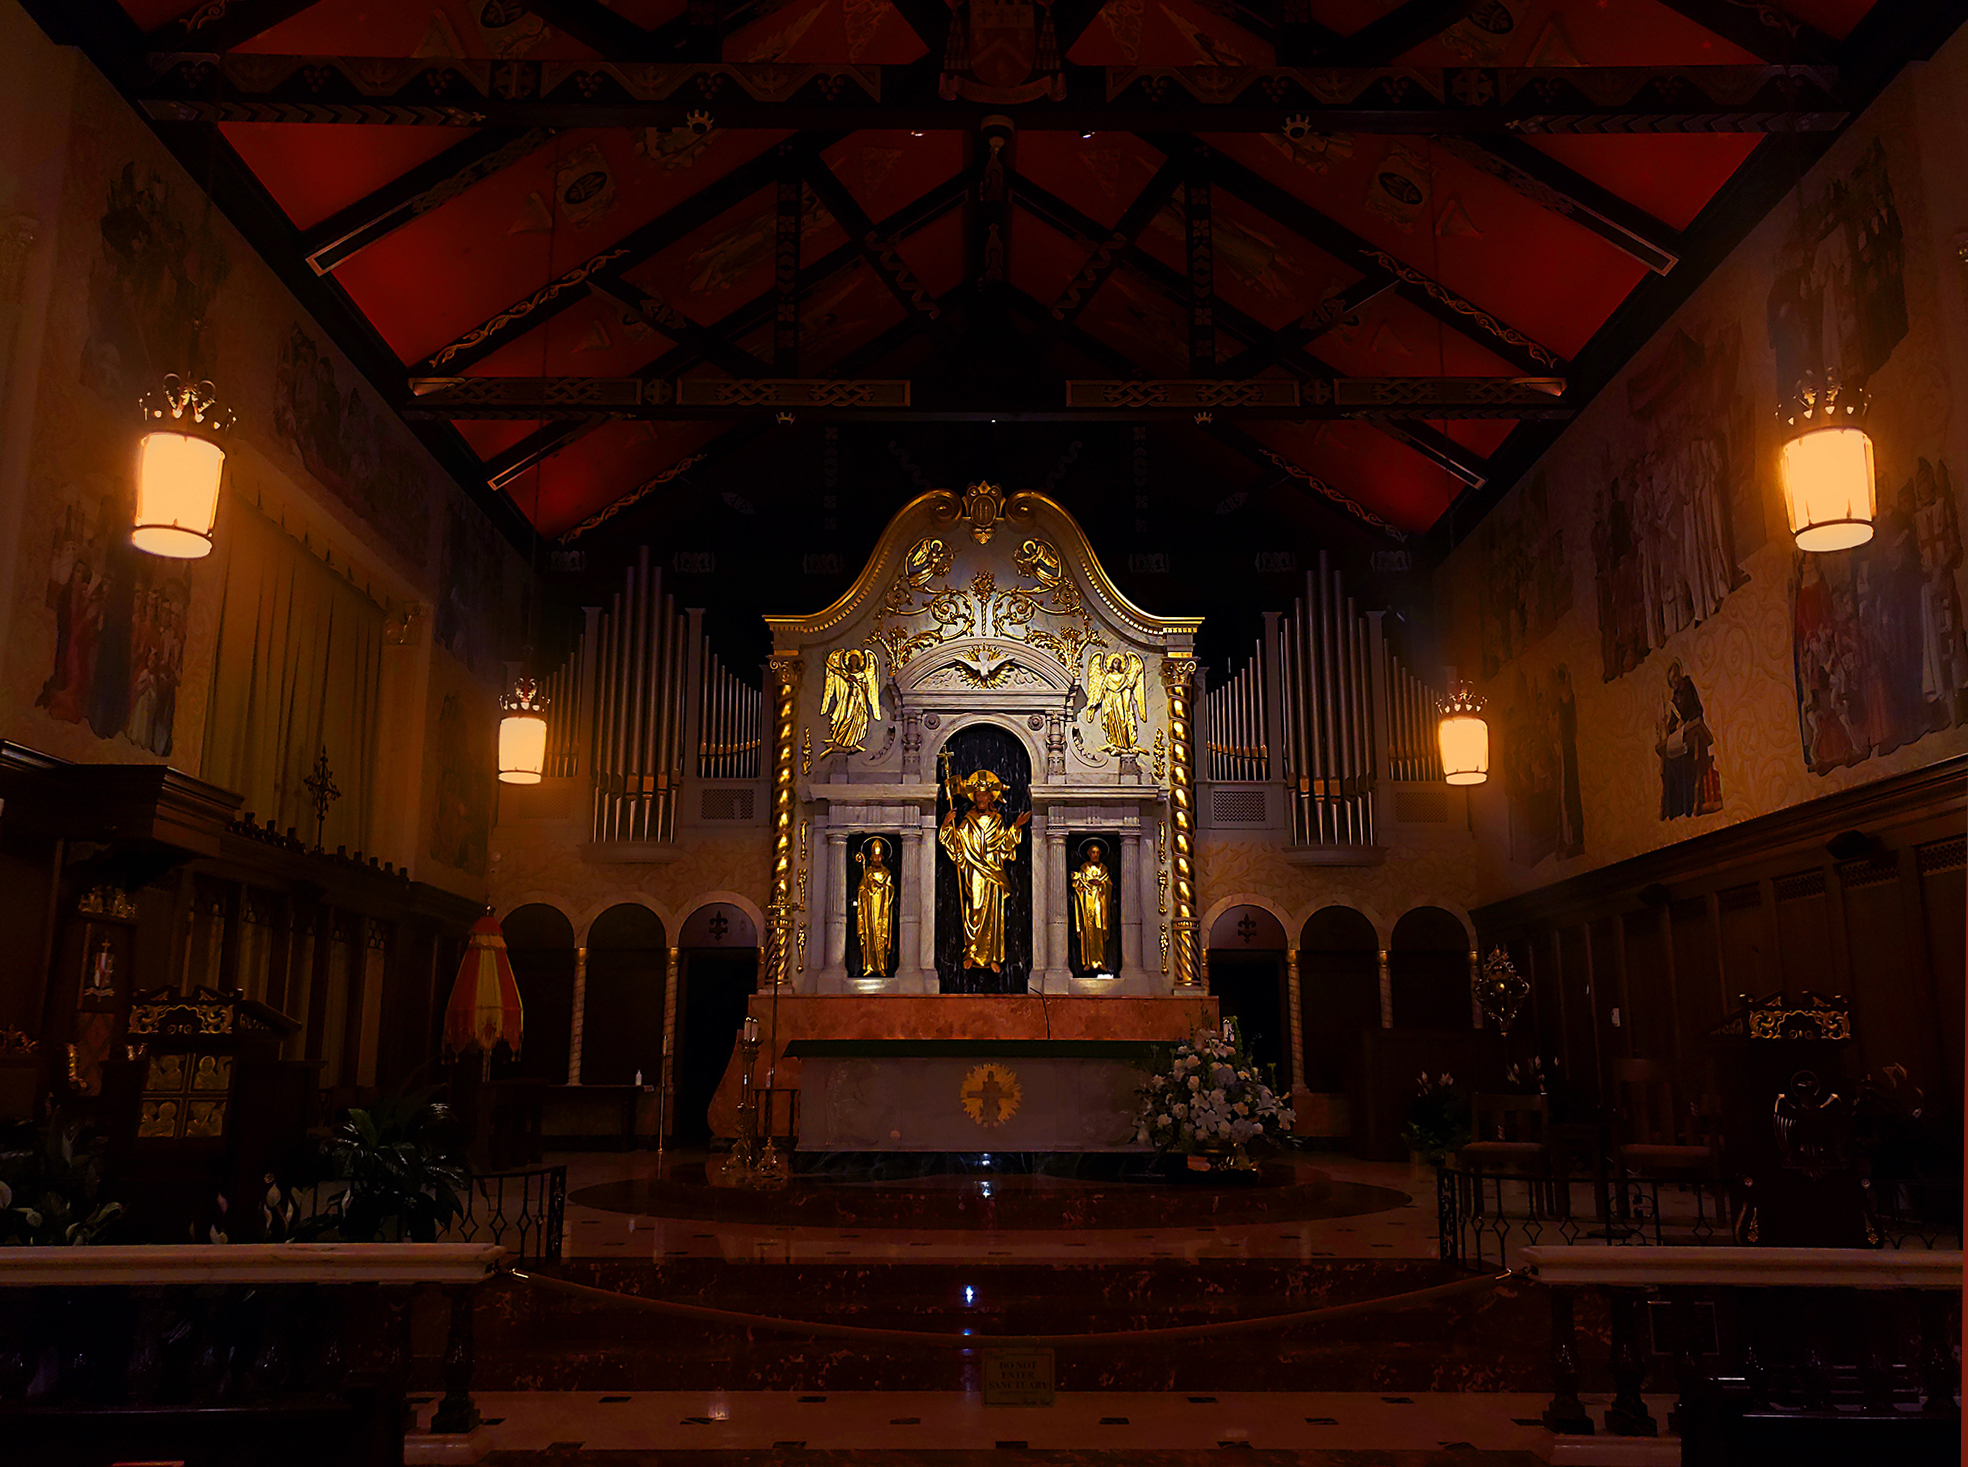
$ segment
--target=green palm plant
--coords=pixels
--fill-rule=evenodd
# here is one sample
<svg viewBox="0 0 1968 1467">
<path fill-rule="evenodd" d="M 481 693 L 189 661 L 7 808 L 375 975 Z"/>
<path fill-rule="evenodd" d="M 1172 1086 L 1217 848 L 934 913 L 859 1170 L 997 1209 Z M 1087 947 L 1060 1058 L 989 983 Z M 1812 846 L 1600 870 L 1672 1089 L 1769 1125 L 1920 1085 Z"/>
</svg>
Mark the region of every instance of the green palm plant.
<svg viewBox="0 0 1968 1467">
<path fill-rule="evenodd" d="M 323 1211 L 295 1228 L 297 1240 L 357 1242 L 434 1241 L 465 1211 L 459 1195 L 468 1183 L 455 1154 L 454 1127 L 448 1106 L 433 1099 L 434 1090 L 387 1095 L 369 1107 L 351 1109 L 326 1148 L 334 1176 L 348 1185 Z"/>
</svg>

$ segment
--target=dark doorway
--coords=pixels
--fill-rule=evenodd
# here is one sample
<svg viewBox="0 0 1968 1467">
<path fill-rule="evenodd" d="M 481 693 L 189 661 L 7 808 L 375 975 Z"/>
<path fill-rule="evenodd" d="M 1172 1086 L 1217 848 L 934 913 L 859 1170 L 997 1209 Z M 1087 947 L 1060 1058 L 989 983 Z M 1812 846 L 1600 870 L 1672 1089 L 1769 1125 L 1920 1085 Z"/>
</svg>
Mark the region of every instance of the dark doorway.
<svg viewBox="0 0 1968 1467">
<path fill-rule="evenodd" d="M 649 1083 L 659 1074 L 667 958 L 663 921 L 641 904 L 623 903 L 609 909 L 596 918 L 589 931 L 583 1029 L 582 1084 L 631 1084 L 639 1071 Z"/>
<path fill-rule="evenodd" d="M 1389 968 L 1394 1028 L 1471 1030 L 1470 939 L 1461 922 L 1452 914 L 1438 907 L 1418 907 L 1404 914 L 1395 926 L 1390 945 Z"/>
<path fill-rule="evenodd" d="M 1286 1017 L 1282 995 L 1283 985 L 1282 963 L 1276 954 L 1248 955 L 1212 952 L 1210 959 L 1210 991 L 1218 1000 L 1222 1018 L 1235 1019 L 1249 1055 L 1268 1068 L 1274 1088 L 1289 1089 L 1286 1058 Z"/>
<path fill-rule="evenodd" d="M 1380 1028 L 1378 937 L 1372 922 L 1354 908 L 1331 905 L 1309 918 L 1302 933 L 1300 966 L 1307 1073 L 1304 1087 L 1311 1092 L 1337 1093 L 1348 1089 L 1348 1065 L 1358 1048 L 1357 1033 L 1364 1028 Z"/>
<path fill-rule="evenodd" d="M 1034 851 L 1029 826 L 1024 831 L 1016 857 L 1005 864 L 1010 888 L 1005 897 L 1004 960 L 998 973 L 963 967 L 964 941 L 957 867 L 939 843 L 936 855 L 936 956 L 941 993 L 1013 994 L 1026 992 L 1031 963 L 1031 892 Z M 961 778 L 986 768 L 998 776 L 1004 787 L 997 807 L 1007 825 L 1030 811 L 1030 761 L 1024 745 L 1013 733 L 991 724 L 976 724 L 957 730 L 946 743 L 949 773 Z M 952 808 L 940 757 L 937 820 L 939 829 Z M 970 809 L 968 802 L 960 802 L 959 820 Z"/>
<path fill-rule="evenodd" d="M 672 1133 L 680 1146 L 704 1145 L 711 1137 L 707 1110 L 725 1073 L 746 1014 L 748 999 L 758 988 L 758 950 L 687 950 L 682 956 L 682 1003 L 678 1018 L 676 1112 Z"/>
<path fill-rule="evenodd" d="M 568 918 L 552 905 L 537 903 L 519 907 L 501 918 L 509 959 L 524 1007 L 525 1020 L 521 1053 L 506 1075 L 562 1085 L 567 1079 L 572 1020 L 573 991 L 576 959 L 573 927 Z"/>
</svg>

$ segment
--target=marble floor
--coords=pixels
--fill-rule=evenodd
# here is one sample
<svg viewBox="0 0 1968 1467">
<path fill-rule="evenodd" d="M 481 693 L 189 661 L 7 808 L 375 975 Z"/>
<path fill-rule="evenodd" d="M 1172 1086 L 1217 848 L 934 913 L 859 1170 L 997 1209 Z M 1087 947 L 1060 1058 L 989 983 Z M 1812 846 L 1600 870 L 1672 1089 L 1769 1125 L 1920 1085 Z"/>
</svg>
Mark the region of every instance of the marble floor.
<svg viewBox="0 0 1968 1467">
<path fill-rule="evenodd" d="M 1391 1191 L 1387 1210 L 1329 1219 L 1190 1227 L 1145 1227 L 1020 1230 L 795 1226 L 636 1215 L 581 1204 L 580 1192 L 605 1183 L 656 1177 L 659 1163 L 654 1153 L 553 1153 L 547 1161 L 568 1166 L 565 1256 L 619 1259 L 722 1258 L 731 1262 L 946 1262 L 982 1258 L 1035 1263 L 1372 1258 L 1432 1259 L 1438 1255 L 1434 1176 L 1401 1163 L 1370 1163 L 1334 1154 L 1300 1159 L 1300 1169 L 1323 1171 L 1335 1181 Z M 668 1152 L 663 1169 L 705 1161 L 702 1154 Z"/>
<path fill-rule="evenodd" d="M 1323 1462 L 1326 1454 L 1377 1451 L 1424 1454 L 1415 1460 L 1469 1462 L 1488 1452 L 1512 1462 L 1542 1461 L 1551 1439 L 1537 1420 L 1547 1398 L 1519 1393 L 1372 1395 L 1353 1393 L 1061 1393 L 1050 1407 L 985 1407 L 977 1394 L 912 1390 L 908 1392 L 654 1392 L 609 1394 L 570 1392 L 481 1393 L 476 1399 L 487 1422 L 480 1434 L 496 1453 L 619 1453 L 696 1451 L 721 1454 L 755 1451 L 897 1453 L 902 1461 L 974 1451 L 1072 1454 L 1061 1460 L 1147 1463 L 1163 1456 L 1241 1450 L 1295 1454 L 1287 1460 Z M 1671 1400 L 1648 1397 L 1658 1419 Z M 1604 1398 L 1586 1398 L 1596 1414 L 1604 1410 Z M 425 1422 L 434 1406 L 426 1401 L 417 1407 Z"/>
</svg>

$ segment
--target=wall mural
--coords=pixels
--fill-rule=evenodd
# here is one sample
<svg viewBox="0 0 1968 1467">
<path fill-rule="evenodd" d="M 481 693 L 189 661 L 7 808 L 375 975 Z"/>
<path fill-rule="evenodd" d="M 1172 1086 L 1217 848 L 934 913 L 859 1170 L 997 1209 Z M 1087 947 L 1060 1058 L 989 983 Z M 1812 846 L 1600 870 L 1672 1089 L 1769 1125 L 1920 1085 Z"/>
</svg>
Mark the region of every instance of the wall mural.
<svg viewBox="0 0 1968 1467">
<path fill-rule="evenodd" d="M 1597 496 L 1592 536 L 1603 675 L 1609 682 L 1633 670 L 1676 634 L 1715 615 L 1728 593 L 1743 582 L 1732 504 L 1741 497 L 1754 501 L 1752 396 L 1741 383 L 1741 328 L 1733 324 L 1699 338 L 1677 329 L 1667 345 L 1626 377 L 1626 442 L 1607 447 L 1608 472 Z"/>
<path fill-rule="evenodd" d="M 80 350 L 81 383 L 134 415 L 138 401 L 170 373 L 212 377 L 216 371 L 214 336 L 206 313 L 233 269 L 230 256 L 217 236 L 209 210 L 178 200 L 173 182 L 154 170 L 131 161 L 109 182 L 99 222 L 101 249 L 88 274 L 87 334 Z M 196 226 L 184 220 L 195 208 L 205 216 Z"/>
<path fill-rule="evenodd" d="M 492 809 L 490 782 L 494 753 L 486 719 L 468 708 L 463 694 L 447 690 L 443 694 L 433 736 L 436 769 L 431 788 L 432 814 L 428 852 L 435 861 L 475 876 L 486 876 Z"/>
<path fill-rule="evenodd" d="M 506 559 L 504 543 L 487 517 L 456 497 L 446 505 L 439 578 L 440 592 L 434 612 L 437 642 L 481 679 L 495 677 L 503 643 L 502 588 Z"/>
<path fill-rule="evenodd" d="M 47 561 L 43 601 L 55 620 L 55 641 L 51 665 L 34 704 L 62 722 L 87 724 L 100 739 L 121 735 L 142 750 L 163 757 L 172 754 L 178 688 L 182 673 L 189 595 L 184 563 L 139 554 L 129 543 L 133 490 L 127 481 L 91 473 L 81 485 L 66 486 Z"/>
<path fill-rule="evenodd" d="M 1664 820 L 1717 813 L 1722 809 L 1721 783 L 1715 764 L 1714 739 L 1697 686 L 1678 658 L 1668 664 L 1663 708 L 1657 724 L 1658 737 L 1654 748 L 1660 760 L 1660 818 Z"/>
<path fill-rule="evenodd" d="M 1503 666 L 1549 633 L 1573 603 L 1572 566 L 1566 557 L 1563 523 L 1550 513 L 1546 475 L 1538 473 L 1531 478 L 1522 494 L 1491 511 L 1477 531 L 1478 553 L 1484 565 L 1480 610 L 1483 677 L 1494 678 Z"/>
<path fill-rule="evenodd" d="M 1804 203 L 1776 254 L 1766 305 L 1768 336 L 1775 355 L 1777 390 L 1787 393 L 1805 373 L 1836 367 L 1845 383 L 1864 383 L 1883 366 L 1907 332 L 1909 323 L 1905 286 L 1905 237 L 1888 170 L 1883 139 L 1874 138 L 1848 174 L 1828 180 L 1818 192 L 1806 184 Z"/>
<path fill-rule="evenodd" d="M 427 563 L 430 522 L 429 472 L 397 429 L 389 429 L 353 380 L 354 374 L 338 367 L 334 356 L 295 322 L 280 344 L 273 386 L 273 425 L 276 436 L 291 449 L 310 475 L 384 534 L 391 544 L 419 568 Z"/>
<path fill-rule="evenodd" d="M 1968 649 L 1956 572 L 1963 559 L 1956 498 L 1946 462 L 1920 458 L 1913 478 L 1891 493 L 1882 484 L 1874 539 L 1856 550 L 1828 555 L 1796 555 L 1793 582 L 1793 648 L 1799 728 L 1806 767 L 1815 775 L 1858 762 L 1968 720 Z"/>
<path fill-rule="evenodd" d="M 1510 859 L 1526 867 L 1552 856 L 1562 859 L 1581 854 L 1585 847 L 1585 829 L 1578 749 L 1578 716 L 1569 666 L 1561 662 L 1544 674 L 1529 677 L 1521 666 L 1514 669 L 1498 712 L 1501 780 L 1510 811 Z"/>
</svg>

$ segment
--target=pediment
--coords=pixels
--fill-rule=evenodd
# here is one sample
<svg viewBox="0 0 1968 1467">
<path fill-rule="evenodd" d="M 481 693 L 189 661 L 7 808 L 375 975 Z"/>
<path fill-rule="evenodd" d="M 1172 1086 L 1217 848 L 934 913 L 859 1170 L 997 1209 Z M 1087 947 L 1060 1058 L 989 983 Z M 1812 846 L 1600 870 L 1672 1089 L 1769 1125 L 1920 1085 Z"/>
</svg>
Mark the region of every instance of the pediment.
<svg viewBox="0 0 1968 1467">
<path fill-rule="evenodd" d="M 921 693 L 1038 692 L 1066 695 L 1073 688 L 1073 674 L 1050 655 L 1028 645 L 978 639 L 953 641 L 909 662 L 896 682 L 905 697 Z"/>
</svg>

